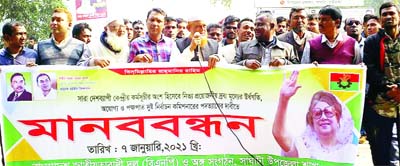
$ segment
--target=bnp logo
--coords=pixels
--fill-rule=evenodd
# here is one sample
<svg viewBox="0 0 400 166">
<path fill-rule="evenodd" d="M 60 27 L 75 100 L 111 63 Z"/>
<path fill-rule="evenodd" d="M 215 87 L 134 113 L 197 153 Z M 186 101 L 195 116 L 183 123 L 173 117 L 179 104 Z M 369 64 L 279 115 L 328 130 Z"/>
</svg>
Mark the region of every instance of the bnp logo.
<svg viewBox="0 0 400 166">
<path fill-rule="evenodd" d="M 330 90 L 352 91 L 359 91 L 360 81 L 360 79 L 359 74 L 347 73 L 330 73 Z"/>
</svg>

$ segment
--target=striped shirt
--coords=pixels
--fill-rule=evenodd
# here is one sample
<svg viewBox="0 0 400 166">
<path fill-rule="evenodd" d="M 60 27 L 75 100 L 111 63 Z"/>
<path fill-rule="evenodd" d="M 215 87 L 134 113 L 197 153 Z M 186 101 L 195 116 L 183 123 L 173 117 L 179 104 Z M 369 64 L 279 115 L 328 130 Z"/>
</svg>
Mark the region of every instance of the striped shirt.
<svg viewBox="0 0 400 166">
<path fill-rule="evenodd" d="M 147 33 L 146 35 L 141 37 L 137 38 L 131 42 L 130 49 L 130 54 L 128 60 L 129 64 L 130 63 L 134 62 L 134 59 L 137 55 L 142 54 L 148 54 L 152 56 L 153 60 L 153 62 L 169 62 L 170 60 L 171 54 L 175 54 L 179 52 L 179 51 L 174 40 L 170 38 L 163 35 L 162 36 L 160 41 L 159 42 L 155 42 L 150 39 Z"/>
</svg>

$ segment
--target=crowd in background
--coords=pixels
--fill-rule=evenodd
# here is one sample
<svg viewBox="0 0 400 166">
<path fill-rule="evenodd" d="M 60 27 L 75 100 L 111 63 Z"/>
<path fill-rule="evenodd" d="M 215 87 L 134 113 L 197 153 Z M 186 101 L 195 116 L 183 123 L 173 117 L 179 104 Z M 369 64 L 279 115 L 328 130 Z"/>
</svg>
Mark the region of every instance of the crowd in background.
<svg viewBox="0 0 400 166">
<path fill-rule="evenodd" d="M 160 62 L 183 63 L 193 61 L 207 61 L 210 68 L 217 65 L 232 64 L 241 65 L 254 70 L 264 66 L 278 66 L 296 64 L 360 64 L 364 63 L 367 67 L 367 81 L 368 85 L 364 113 L 361 142 L 366 137 L 370 144 L 374 165 L 389 165 L 398 162 L 398 145 L 392 141 L 396 142 L 397 138 L 395 127 L 399 128 L 398 112 L 400 99 L 399 94 L 400 78 L 399 67 L 400 61 L 399 22 L 400 10 L 396 4 L 390 2 L 382 4 L 378 15 L 366 14 L 363 19 L 351 17 L 344 18 L 339 8 L 329 5 L 322 7 L 317 14 L 308 14 L 306 8 L 296 7 L 292 8 L 288 16 L 276 16 L 272 13 L 267 11 L 258 13 L 255 18 L 239 18 L 230 14 L 217 23 L 206 23 L 204 18 L 193 16 L 186 19 L 168 16 L 166 12 L 160 8 L 154 8 L 148 11 L 145 23 L 139 20 L 133 21 L 121 18 L 109 18 L 99 38 L 92 38 L 92 30 L 90 25 L 84 22 L 73 25 L 71 13 L 67 9 L 61 8 L 54 9 L 50 24 L 51 33 L 48 39 L 37 42 L 33 35 L 27 33 L 24 25 L 16 21 L 7 23 L 2 27 L 4 46 L 0 51 L 0 65 L 65 65 L 98 66 L 102 67 L 117 66 L 122 63 L 149 63 Z M 323 146 L 330 147 L 329 143 Z"/>
</svg>

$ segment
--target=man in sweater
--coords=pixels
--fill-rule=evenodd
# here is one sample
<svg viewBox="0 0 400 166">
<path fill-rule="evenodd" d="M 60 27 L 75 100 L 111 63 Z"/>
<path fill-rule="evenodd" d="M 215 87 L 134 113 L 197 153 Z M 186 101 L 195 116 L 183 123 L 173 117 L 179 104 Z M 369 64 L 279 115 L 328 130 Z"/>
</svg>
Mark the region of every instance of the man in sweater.
<svg viewBox="0 0 400 166">
<path fill-rule="evenodd" d="M 38 54 L 38 61 L 37 61 L 39 65 L 79 65 L 82 56 L 90 56 L 90 52 L 88 49 L 87 45 L 83 42 L 70 36 L 70 30 L 72 26 L 72 15 L 67 9 L 63 8 L 56 8 L 53 12 L 51 19 L 50 26 L 52 34 L 52 38 L 39 42 L 37 50 Z"/>
<path fill-rule="evenodd" d="M 319 12 L 320 24 L 320 31 L 322 35 L 319 36 L 310 40 L 306 43 L 301 61 L 302 64 L 316 63 L 323 64 L 358 64 L 362 62 L 361 58 L 358 44 L 356 40 L 344 34 L 341 34 L 339 29 L 341 24 L 342 18 L 341 10 L 336 7 L 331 5 L 327 5 L 322 8 Z"/>
</svg>

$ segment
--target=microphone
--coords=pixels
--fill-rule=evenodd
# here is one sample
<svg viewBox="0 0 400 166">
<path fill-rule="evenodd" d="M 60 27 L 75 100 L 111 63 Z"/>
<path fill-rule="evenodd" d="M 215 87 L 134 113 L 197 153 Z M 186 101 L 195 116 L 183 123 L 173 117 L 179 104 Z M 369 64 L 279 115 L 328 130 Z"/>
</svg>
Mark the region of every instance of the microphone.
<svg viewBox="0 0 400 166">
<path fill-rule="evenodd" d="M 201 44 L 201 34 L 199 32 L 195 32 L 193 36 L 193 39 L 197 47 L 198 46 Z"/>
<path fill-rule="evenodd" d="M 195 53 L 195 57 L 192 59 L 195 61 L 202 61 L 203 59 L 203 57 L 201 55 L 201 51 L 200 47 L 201 41 L 201 34 L 199 32 L 195 32 L 192 39 L 193 41 L 196 45 Z"/>
</svg>

